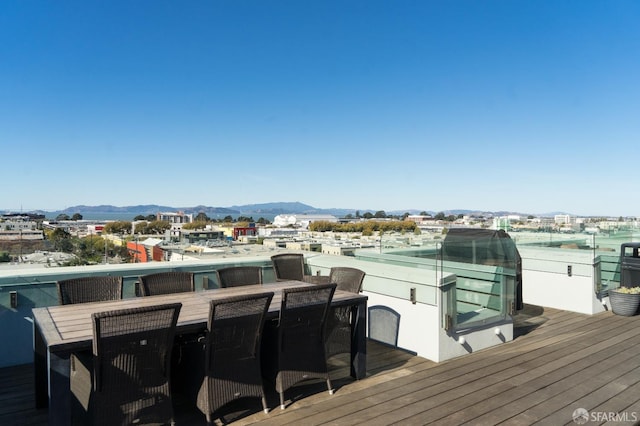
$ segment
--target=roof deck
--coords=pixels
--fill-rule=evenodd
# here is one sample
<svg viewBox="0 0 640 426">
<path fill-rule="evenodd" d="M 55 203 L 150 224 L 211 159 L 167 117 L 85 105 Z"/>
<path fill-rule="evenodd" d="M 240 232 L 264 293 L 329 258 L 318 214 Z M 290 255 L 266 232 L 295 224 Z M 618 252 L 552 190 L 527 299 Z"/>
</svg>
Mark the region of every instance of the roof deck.
<svg viewBox="0 0 640 426">
<path fill-rule="evenodd" d="M 368 345 L 368 376 L 358 382 L 350 378 L 346 360 L 339 356 L 331 361 L 331 374 L 336 393 L 329 396 L 323 383 L 314 381 L 303 383 L 287 392 L 288 406 L 284 411 L 277 408 L 276 392 L 270 393 L 269 404 L 273 408 L 269 414 L 262 413 L 259 401 L 248 399 L 228 408 L 225 414 L 229 423 L 239 425 L 259 423 L 263 425 L 310 424 L 354 425 L 423 424 L 506 424 L 519 425 L 542 424 L 574 424 L 572 415 L 579 408 L 588 409 L 590 424 L 640 424 L 640 316 L 626 317 L 614 315 L 610 312 L 588 315 L 529 305 L 515 317 L 514 341 L 439 363 L 370 341 Z M 0 425 L 47 425 L 47 410 L 34 409 L 32 366 L 28 364 L 0 369 Z M 176 425 L 205 424 L 203 415 L 184 401 L 176 398 Z"/>
</svg>

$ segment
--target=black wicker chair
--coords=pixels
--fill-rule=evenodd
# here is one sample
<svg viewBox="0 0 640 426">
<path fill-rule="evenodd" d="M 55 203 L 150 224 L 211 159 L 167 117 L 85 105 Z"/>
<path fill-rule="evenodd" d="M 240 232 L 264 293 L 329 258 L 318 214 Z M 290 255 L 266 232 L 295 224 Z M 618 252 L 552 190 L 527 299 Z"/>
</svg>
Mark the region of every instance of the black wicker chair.
<svg viewBox="0 0 640 426">
<path fill-rule="evenodd" d="M 340 307 L 331 307 L 328 314 L 326 330 L 326 353 L 328 358 L 341 353 L 350 353 L 351 349 L 352 330 L 351 329 L 352 307 L 348 306 L 342 306 Z M 361 291 L 365 273 L 359 269 L 346 267 L 333 267 L 330 272 L 329 281 L 337 285 L 337 289 L 357 294 Z"/>
<path fill-rule="evenodd" d="M 347 291 L 353 293 L 360 293 L 362 289 L 362 285 L 365 275 L 366 275 L 364 271 L 355 268 L 345 267 L 334 267 L 330 269 L 329 282 L 337 284 L 337 290 Z"/>
<path fill-rule="evenodd" d="M 171 424 L 173 420 L 173 410 L 170 389 L 170 370 L 173 339 L 181 304 L 169 304 L 96 313 L 92 315 L 94 337 L 92 354 L 77 353 L 71 356 L 70 386 L 72 394 L 72 412 L 74 424 L 115 425 L 148 424 Z"/>
<path fill-rule="evenodd" d="M 276 279 L 276 281 L 283 281 L 292 280 L 303 281 L 305 275 L 304 270 L 304 254 L 288 253 L 271 256 L 271 259 Z"/>
<path fill-rule="evenodd" d="M 185 292 L 195 292 L 194 274 L 190 272 L 170 271 L 172 272 L 162 272 L 139 277 L 139 296 L 149 296 Z"/>
<path fill-rule="evenodd" d="M 58 303 L 61 305 L 102 301 L 122 299 L 123 278 L 118 276 L 88 276 L 84 277 L 57 281 L 56 285 L 58 296 Z"/>
<path fill-rule="evenodd" d="M 251 285 L 262 284 L 262 268 L 258 266 L 239 266 L 235 267 L 231 267 L 218 269 L 216 272 L 218 283 L 221 288 L 242 286 L 247 285 Z"/>
<path fill-rule="evenodd" d="M 261 362 L 261 342 L 265 318 L 274 293 L 268 292 L 246 296 L 240 296 L 211 301 L 207 335 L 205 341 L 205 374 L 197 398 L 197 406 L 205 414 L 208 424 L 213 424 L 213 414 L 222 407 L 233 400 L 248 397 L 261 398 L 264 412 L 268 412 L 262 379 Z"/>
<path fill-rule="evenodd" d="M 298 287 L 283 290 L 278 328 L 277 369 L 275 380 L 275 387 L 280 396 L 281 409 L 285 409 L 284 400 L 284 392 L 291 387 L 301 381 L 314 378 L 325 379 L 330 394 L 334 393 L 332 387 L 328 372 L 325 351 L 325 335 L 324 331 L 328 310 L 336 288 L 336 284 L 324 284 L 310 287 Z"/>
</svg>

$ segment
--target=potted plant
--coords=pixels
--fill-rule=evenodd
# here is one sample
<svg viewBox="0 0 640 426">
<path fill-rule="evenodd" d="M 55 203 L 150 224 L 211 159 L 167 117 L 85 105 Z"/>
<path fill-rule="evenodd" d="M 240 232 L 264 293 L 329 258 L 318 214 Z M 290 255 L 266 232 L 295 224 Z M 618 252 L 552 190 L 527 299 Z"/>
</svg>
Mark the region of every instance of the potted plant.
<svg viewBox="0 0 640 426">
<path fill-rule="evenodd" d="M 621 287 L 609 290 L 609 299 L 612 311 L 615 314 L 626 316 L 631 316 L 635 315 L 640 305 L 640 287 Z"/>
</svg>

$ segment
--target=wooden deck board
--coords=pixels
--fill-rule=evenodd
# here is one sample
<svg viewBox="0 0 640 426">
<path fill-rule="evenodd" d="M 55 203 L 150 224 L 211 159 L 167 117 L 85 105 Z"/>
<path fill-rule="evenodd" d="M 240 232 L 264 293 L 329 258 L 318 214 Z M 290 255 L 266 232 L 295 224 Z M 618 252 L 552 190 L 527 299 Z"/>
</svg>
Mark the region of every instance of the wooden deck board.
<svg viewBox="0 0 640 426">
<path fill-rule="evenodd" d="M 373 342 L 368 343 L 368 373 L 366 379 L 355 381 L 349 377 L 349 357 L 342 355 L 331 359 L 331 372 L 336 394 L 330 395 L 322 381 L 312 381 L 287 391 L 288 407 L 284 410 L 279 410 L 275 391 L 268 394 L 269 405 L 274 408 L 267 414 L 261 412 L 259 400 L 247 400 L 231 406 L 225 412 L 226 419 L 234 425 L 359 425 L 417 424 L 533 425 L 573 425 L 572 414 L 576 408 L 584 408 L 605 417 L 589 424 L 621 424 L 607 415 L 625 416 L 626 424 L 640 423 L 640 316 L 622 317 L 607 313 L 590 316 L 550 309 L 530 307 L 519 319 L 514 341 L 452 360 L 436 363 L 400 350 Z M 0 369 L 0 425 L 46 425 L 47 410 L 35 410 L 33 402 L 33 365 Z M 193 407 L 183 401 L 176 401 L 177 425 L 204 425 L 204 417 Z"/>
</svg>

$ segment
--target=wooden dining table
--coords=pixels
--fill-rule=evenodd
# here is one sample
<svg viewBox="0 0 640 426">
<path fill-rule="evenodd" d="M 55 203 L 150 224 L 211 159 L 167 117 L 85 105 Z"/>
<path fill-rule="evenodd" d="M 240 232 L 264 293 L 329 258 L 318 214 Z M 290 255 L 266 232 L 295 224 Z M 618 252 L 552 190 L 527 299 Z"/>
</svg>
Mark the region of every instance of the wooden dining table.
<svg viewBox="0 0 640 426">
<path fill-rule="evenodd" d="M 176 328 L 176 334 L 198 333 L 206 330 L 211 300 L 222 299 L 227 297 L 252 294 L 268 291 L 275 292 L 266 318 L 273 319 L 278 317 L 281 305 L 282 289 L 316 285 L 299 281 L 283 281 L 274 283 L 227 288 L 211 289 L 202 291 L 133 298 L 111 301 L 33 308 L 34 330 L 34 359 L 36 408 L 49 407 L 49 425 L 66 425 L 71 422 L 70 360 L 71 354 L 78 351 L 91 350 L 93 337 L 92 313 L 178 302 L 182 305 Z M 352 320 L 351 364 L 351 376 L 358 380 L 366 376 L 366 336 L 367 296 L 344 291 L 336 290 L 332 302 L 332 306 L 351 306 L 353 311 Z"/>
</svg>

